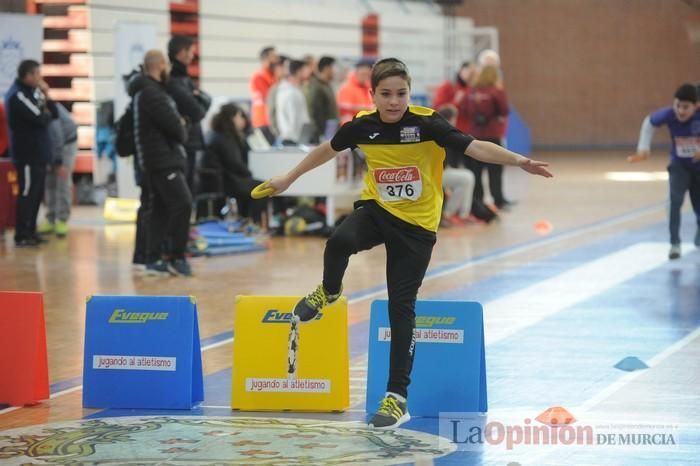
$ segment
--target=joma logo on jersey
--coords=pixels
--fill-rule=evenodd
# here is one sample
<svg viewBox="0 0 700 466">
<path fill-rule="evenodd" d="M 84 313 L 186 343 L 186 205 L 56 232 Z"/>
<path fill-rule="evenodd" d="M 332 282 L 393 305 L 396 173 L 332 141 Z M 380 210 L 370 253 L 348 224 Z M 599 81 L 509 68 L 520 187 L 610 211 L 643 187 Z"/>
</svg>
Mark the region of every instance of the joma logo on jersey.
<svg viewBox="0 0 700 466">
<path fill-rule="evenodd" d="M 262 320 L 262 323 L 290 323 L 292 319 L 292 313 L 288 312 L 282 312 L 278 310 L 272 309 L 266 312 Z M 324 314 L 320 313 L 312 320 L 319 320 Z"/>
<path fill-rule="evenodd" d="M 426 316 L 416 316 L 416 327 L 426 328 L 430 328 L 434 325 L 451 325 L 455 323 L 456 319 L 455 317 Z"/>
<path fill-rule="evenodd" d="M 400 143 L 409 142 L 420 142 L 420 126 L 407 126 L 405 127 L 401 127 L 400 132 Z"/>
<path fill-rule="evenodd" d="M 169 313 L 167 312 L 128 312 L 123 309 L 115 309 L 109 319 L 109 323 L 131 323 L 142 324 L 148 321 L 162 321 L 167 320 Z"/>
</svg>

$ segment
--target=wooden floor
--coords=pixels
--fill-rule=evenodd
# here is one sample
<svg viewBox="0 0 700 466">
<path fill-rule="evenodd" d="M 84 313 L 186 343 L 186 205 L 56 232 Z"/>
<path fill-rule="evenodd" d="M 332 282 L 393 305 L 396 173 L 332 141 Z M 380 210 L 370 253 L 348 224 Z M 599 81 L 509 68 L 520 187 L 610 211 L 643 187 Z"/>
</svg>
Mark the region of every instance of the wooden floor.
<svg viewBox="0 0 700 466">
<path fill-rule="evenodd" d="M 689 427 L 695 438 L 674 451 L 671 463 L 664 462 L 665 454 L 635 450 L 629 455 L 590 449 L 577 455 L 545 450 L 533 464 L 695 464 L 700 455 L 697 426 L 700 421 L 700 253 L 690 246 L 678 262 L 667 262 L 665 155 L 659 153 L 646 164 L 628 165 L 621 153 L 549 153 L 536 156 L 551 162 L 554 179 L 528 177 L 517 169 L 506 170 L 506 195 L 519 203 L 497 223 L 440 230 L 437 245 L 420 297 L 478 300 L 485 303 L 490 407 L 493 412 L 529 406 L 577 405 L 592 413 L 647 411 L 650 419 Z M 145 278 L 131 272 L 134 227 L 103 224 L 98 208 L 76 207 L 67 239 L 53 239 L 39 250 L 13 248 L 10 233 L 0 243 L 0 289 L 44 291 L 49 368 L 53 398 L 36 406 L 0 411 L 0 429 L 79 419 L 97 413 L 81 408 L 81 383 L 86 296 L 101 294 L 130 295 L 195 295 L 198 300 L 201 339 L 213 342 L 203 353 L 205 377 L 231 368 L 231 330 L 235 316 L 234 297 L 239 294 L 298 295 L 313 289 L 321 279 L 323 238 L 282 238 L 271 240 L 268 251 L 238 256 L 193 259 L 194 278 Z M 601 277 L 600 291 L 592 292 L 583 306 L 595 316 L 572 321 L 582 305 L 568 306 L 563 313 L 553 311 L 500 335 L 497 320 L 489 321 L 489 305 L 520 291 L 562 276 L 591 262 L 645 244 L 659 254 L 658 265 L 619 284 L 606 275 Z M 379 248 L 353 258 L 343 287 L 350 296 L 350 326 L 367 321 L 371 299 L 385 295 L 379 287 L 385 283 L 384 250 Z M 600 375 L 598 363 L 608 366 L 616 362 L 596 358 L 605 349 L 629 344 L 656 364 L 630 379 L 624 372 Z M 560 293 L 531 297 L 554 310 L 567 294 L 590 284 L 564 283 Z M 544 336 L 569 335 L 576 340 L 544 347 L 542 354 L 529 352 Z M 614 173 L 638 171 L 659 175 L 644 181 L 618 181 Z M 684 210 L 683 241 L 692 244 L 695 231 L 691 211 Z M 437 464 L 491 464 L 487 457 L 453 462 L 447 456 Z M 534 225 L 542 220 L 552 224 L 551 232 L 538 231 Z M 361 401 L 365 395 L 359 387 L 353 387 L 353 400 Z M 642 317 L 628 313 L 653 306 Z M 683 312 L 666 314 L 673 304 Z M 351 363 L 362 364 L 364 354 Z M 515 459 L 526 465 L 525 455 Z M 525 353 L 535 359 L 523 360 Z"/>
</svg>

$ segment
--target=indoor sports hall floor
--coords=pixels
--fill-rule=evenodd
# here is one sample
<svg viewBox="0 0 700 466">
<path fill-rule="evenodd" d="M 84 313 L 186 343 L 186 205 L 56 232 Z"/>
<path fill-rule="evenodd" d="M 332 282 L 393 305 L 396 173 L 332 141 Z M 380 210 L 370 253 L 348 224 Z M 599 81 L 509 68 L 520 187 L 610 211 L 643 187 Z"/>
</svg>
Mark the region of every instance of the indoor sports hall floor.
<svg viewBox="0 0 700 466">
<path fill-rule="evenodd" d="M 55 240 L 38 251 L 14 249 L 9 234 L 0 245 L 0 288 L 7 290 L 44 290 L 49 365 L 52 399 L 33 407 L 0 409 L 0 464 L 274 464 L 601 465 L 700 465 L 700 252 L 693 247 L 694 220 L 686 204 L 682 227 L 684 250 L 681 260 L 667 261 L 665 155 L 657 154 L 648 164 L 627 165 L 622 153 L 540 154 L 553 165 L 554 180 L 528 177 L 514 169 L 507 170 L 507 195 L 519 202 L 498 224 L 442 229 L 419 299 L 477 300 L 484 305 L 489 412 L 485 421 L 520 427 L 550 407 L 562 406 L 576 418 L 575 426 L 593 426 L 595 432 L 660 434 L 657 439 L 673 438 L 676 444 L 658 445 L 512 445 L 500 444 L 477 446 L 437 439 L 438 419 L 414 419 L 394 433 L 375 435 L 362 427 L 366 370 L 368 317 L 371 300 L 384 296 L 384 253 L 381 247 L 352 259 L 345 283 L 350 315 L 351 409 L 344 414 L 236 413 L 229 410 L 234 296 L 238 294 L 297 295 L 311 290 L 320 280 L 323 239 L 276 238 L 265 253 L 193 260 L 194 278 L 157 279 L 132 276 L 130 260 L 133 226 L 104 225 L 96 208 L 76 208 L 69 238 Z M 96 294 L 196 295 L 205 375 L 205 400 L 201 407 L 190 412 L 87 410 L 80 407 L 85 297 Z M 650 368 L 627 373 L 612 367 L 626 356 L 637 356 Z M 533 228 L 538 220 L 552 223 L 550 233 Z M 149 431 L 160 430 L 162 437 L 147 437 Z"/>
</svg>

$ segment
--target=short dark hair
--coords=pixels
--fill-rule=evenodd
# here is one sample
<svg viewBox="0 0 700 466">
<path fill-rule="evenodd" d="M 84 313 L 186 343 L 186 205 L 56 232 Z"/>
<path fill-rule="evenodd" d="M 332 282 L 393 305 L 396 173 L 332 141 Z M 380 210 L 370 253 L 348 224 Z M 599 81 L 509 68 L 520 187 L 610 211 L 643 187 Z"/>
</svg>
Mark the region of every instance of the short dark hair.
<svg viewBox="0 0 700 466">
<path fill-rule="evenodd" d="M 406 66 L 405 63 L 398 59 L 394 58 L 387 58 L 378 61 L 372 68 L 371 81 L 371 85 L 372 91 L 375 91 L 378 83 L 387 78 L 397 76 L 405 80 L 408 84 L 410 89 L 411 79 Z"/>
<path fill-rule="evenodd" d="M 675 91 L 674 97 L 680 101 L 684 101 L 691 102 L 695 104 L 698 100 L 698 90 L 694 84 L 688 83 L 684 83 Z"/>
<path fill-rule="evenodd" d="M 289 74 L 292 76 L 296 74 L 305 66 L 306 66 L 306 63 L 300 60 L 293 59 L 290 61 L 289 68 Z"/>
<path fill-rule="evenodd" d="M 261 61 L 267 59 L 271 53 L 275 52 L 275 47 L 273 46 L 265 46 L 261 51 L 259 55 Z"/>
<path fill-rule="evenodd" d="M 323 56 L 319 59 L 317 67 L 319 72 L 321 72 L 326 68 L 334 65 L 336 61 L 335 58 L 328 56 Z"/>
<path fill-rule="evenodd" d="M 22 61 L 19 65 L 17 69 L 17 75 L 19 79 L 25 78 L 27 74 L 34 72 L 36 69 L 40 67 L 40 63 L 31 59 L 27 59 Z"/>
<path fill-rule="evenodd" d="M 171 62 L 174 61 L 176 56 L 180 51 L 188 49 L 194 45 L 194 41 L 190 38 L 185 36 L 178 35 L 174 35 L 170 40 L 168 44 L 168 56 Z"/>
</svg>

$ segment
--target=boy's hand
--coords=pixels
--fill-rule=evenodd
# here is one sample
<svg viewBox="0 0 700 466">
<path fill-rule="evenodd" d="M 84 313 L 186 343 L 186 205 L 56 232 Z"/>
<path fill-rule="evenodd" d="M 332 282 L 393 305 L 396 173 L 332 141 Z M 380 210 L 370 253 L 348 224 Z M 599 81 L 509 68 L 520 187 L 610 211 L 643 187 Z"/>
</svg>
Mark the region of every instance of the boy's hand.
<svg viewBox="0 0 700 466">
<path fill-rule="evenodd" d="M 627 157 L 627 161 L 630 163 L 634 163 L 642 161 L 649 159 L 650 155 L 650 153 L 645 151 L 642 151 Z"/>
<path fill-rule="evenodd" d="M 526 158 L 520 165 L 523 170 L 531 174 L 542 176 L 546 178 L 553 177 L 552 173 L 547 170 L 549 164 L 545 162 L 537 161 Z"/>
<path fill-rule="evenodd" d="M 279 176 L 271 178 L 266 184 L 270 187 L 274 188 L 276 190 L 270 195 L 277 195 L 282 193 L 287 190 L 290 185 L 291 185 L 291 181 L 290 181 L 285 174 L 284 176 Z"/>
</svg>

